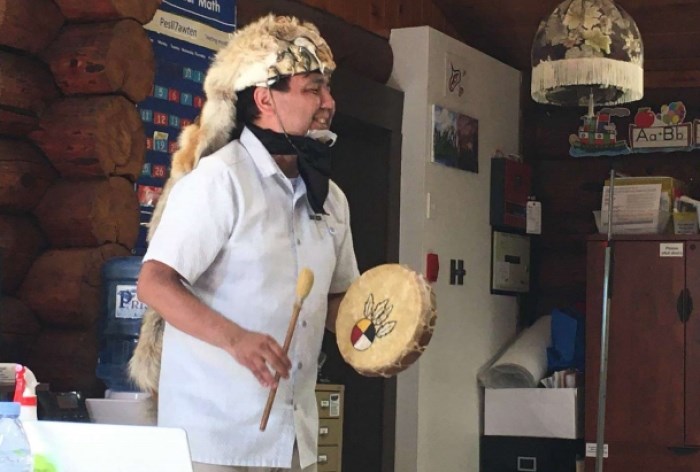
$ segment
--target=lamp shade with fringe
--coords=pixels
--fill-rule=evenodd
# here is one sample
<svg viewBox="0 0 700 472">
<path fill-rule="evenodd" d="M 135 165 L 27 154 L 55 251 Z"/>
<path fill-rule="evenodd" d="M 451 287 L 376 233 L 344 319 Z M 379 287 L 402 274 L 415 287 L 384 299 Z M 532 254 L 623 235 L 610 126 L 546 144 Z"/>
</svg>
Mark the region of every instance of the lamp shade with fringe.
<svg viewBox="0 0 700 472">
<path fill-rule="evenodd" d="M 562 106 L 586 106 L 593 102 L 597 105 L 611 105 L 635 101 L 643 98 L 643 45 L 640 33 L 635 22 L 625 11 L 610 0 L 565 0 L 557 6 L 551 15 L 541 22 L 534 39 L 531 53 L 532 69 L 531 96 L 536 102 Z"/>
</svg>

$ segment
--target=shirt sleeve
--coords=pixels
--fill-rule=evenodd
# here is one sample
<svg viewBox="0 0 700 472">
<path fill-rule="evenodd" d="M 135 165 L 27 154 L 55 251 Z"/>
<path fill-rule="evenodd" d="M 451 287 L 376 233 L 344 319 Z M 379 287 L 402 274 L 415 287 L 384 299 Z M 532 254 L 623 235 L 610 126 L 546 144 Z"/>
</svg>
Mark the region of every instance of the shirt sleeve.
<svg viewBox="0 0 700 472">
<path fill-rule="evenodd" d="M 235 190 L 226 163 L 211 158 L 202 160 L 197 168 L 185 176 L 175 184 L 167 196 L 167 201 L 160 221 L 151 240 L 143 261 L 155 260 L 163 263 L 174 269 L 191 285 L 207 270 L 229 239 L 233 231 L 235 216 Z"/>
<path fill-rule="evenodd" d="M 359 277 L 359 271 L 357 265 L 350 224 L 350 214 L 347 199 L 339 187 L 332 182 L 330 184 L 333 197 L 338 199 L 338 203 L 334 208 L 338 214 L 340 233 L 337 238 L 336 243 L 337 260 L 335 269 L 332 278 L 329 291 L 332 294 L 346 292 L 354 280 Z"/>
</svg>

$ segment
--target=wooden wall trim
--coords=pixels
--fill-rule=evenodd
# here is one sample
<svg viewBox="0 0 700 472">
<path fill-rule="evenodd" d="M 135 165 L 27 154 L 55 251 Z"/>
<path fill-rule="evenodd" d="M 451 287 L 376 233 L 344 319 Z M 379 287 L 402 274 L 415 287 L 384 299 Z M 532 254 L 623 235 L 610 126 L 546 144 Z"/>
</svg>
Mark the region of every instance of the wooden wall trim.
<svg viewBox="0 0 700 472">
<path fill-rule="evenodd" d="M 670 88 L 700 88 L 700 70 L 669 70 L 667 71 L 645 71 L 644 76 L 644 85 L 647 89 Z"/>
</svg>

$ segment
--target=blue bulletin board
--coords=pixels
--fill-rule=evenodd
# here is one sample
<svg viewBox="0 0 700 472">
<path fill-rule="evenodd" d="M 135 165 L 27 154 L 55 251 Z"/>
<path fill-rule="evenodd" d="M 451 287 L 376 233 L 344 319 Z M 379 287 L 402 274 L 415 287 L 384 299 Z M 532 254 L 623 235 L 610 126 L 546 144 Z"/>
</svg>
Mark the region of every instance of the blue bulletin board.
<svg viewBox="0 0 700 472">
<path fill-rule="evenodd" d="M 152 21 L 145 26 L 154 50 L 156 68 L 154 86 L 151 95 L 138 105 L 146 136 L 146 158 L 141 174 L 136 181 L 135 188 L 139 200 L 141 228 L 135 250 L 136 255 L 145 254 L 147 229 L 146 224 L 150 221 L 157 200 L 169 175 L 171 156 L 177 145 L 177 140 L 181 129 L 194 121 L 200 112 L 204 102 L 203 83 L 205 74 L 216 52 L 227 43 L 231 33 L 235 30 L 236 14 L 235 0 L 164 0 Z"/>
</svg>

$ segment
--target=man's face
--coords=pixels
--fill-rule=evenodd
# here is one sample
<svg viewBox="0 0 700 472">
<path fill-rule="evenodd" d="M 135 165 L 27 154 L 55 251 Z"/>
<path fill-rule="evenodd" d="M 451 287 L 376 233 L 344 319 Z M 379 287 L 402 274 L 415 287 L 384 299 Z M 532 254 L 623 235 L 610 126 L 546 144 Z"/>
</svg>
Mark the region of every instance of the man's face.
<svg viewBox="0 0 700 472">
<path fill-rule="evenodd" d="M 328 77 L 318 73 L 311 73 L 291 76 L 289 83 L 289 91 L 284 92 L 272 90 L 276 109 L 282 124 L 289 135 L 303 136 L 311 129 L 329 129 L 335 110 L 335 102 L 331 94 Z"/>
</svg>

